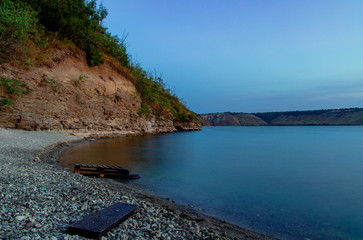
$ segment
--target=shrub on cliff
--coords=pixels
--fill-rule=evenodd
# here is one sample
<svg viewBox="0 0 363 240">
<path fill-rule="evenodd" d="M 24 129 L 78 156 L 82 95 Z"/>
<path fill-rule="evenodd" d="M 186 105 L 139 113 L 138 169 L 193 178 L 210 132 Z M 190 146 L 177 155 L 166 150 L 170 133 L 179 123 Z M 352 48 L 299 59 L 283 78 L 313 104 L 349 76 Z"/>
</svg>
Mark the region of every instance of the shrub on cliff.
<svg viewBox="0 0 363 240">
<path fill-rule="evenodd" d="M 91 66 L 102 64 L 104 63 L 103 54 L 104 53 L 108 54 L 120 61 L 120 63 L 126 67 L 129 67 L 129 59 L 124 42 L 119 40 L 118 36 L 112 36 L 102 24 L 108 13 L 106 8 L 102 4 L 98 5 L 96 0 L 84 1 L 86 0 L 22 0 L 28 3 L 38 12 L 39 22 L 44 25 L 49 32 L 53 32 L 57 38 L 63 39 L 65 38 L 74 42 L 76 45 L 87 53 L 88 62 Z"/>
<path fill-rule="evenodd" d="M 4 77 L 0 77 L 0 106 L 7 106 L 5 105 L 12 107 L 13 105 L 13 99 L 14 99 L 20 95 L 26 95 L 30 93 L 31 91 L 25 83 L 17 79 L 9 79 Z"/>
<path fill-rule="evenodd" d="M 103 8 L 103 5 L 98 6 L 95 0 L 90 1 L 78 0 L 22 0 L 25 2 L 29 3 L 30 6 L 38 12 L 39 22 L 50 32 L 55 33 L 55 37 L 63 39 L 66 38 L 73 41 L 76 45 L 87 53 L 88 61 L 90 65 L 98 65 L 103 63 L 102 50 L 104 40 L 103 38 L 105 31 L 101 24 L 102 20 L 107 16 L 107 10 Z"/>
<path fill-rule="evenodd" d="M 41 26 L 38 23 L 37 13 L 28 5 L 20 1 L 2 0 L 0 3 L 0 62 L 3 62 L 9 59 L 11 55 L 26 53 L 28 49 L 30 44 L 40 42 L 43 30 Z"/>
<path fill-rule="evenodd" d="M 152 73 L 147 72 L 141 68 L 139 64 L 133 64 L 131 67 L 131 71 L 132 75 L 136 78 L 136 86 L 137 90 L 140 94 L 143 101 L 139 113 L 147 115 L 150 113 L 150 107 L 154 115 L 169 118 L 171 118 L 176 121 L 190 121 L 196 119 L 196 115 L 188 109 L 185 105 L 171 90 L 167 88 L 162 78 Z"/>
</svg>

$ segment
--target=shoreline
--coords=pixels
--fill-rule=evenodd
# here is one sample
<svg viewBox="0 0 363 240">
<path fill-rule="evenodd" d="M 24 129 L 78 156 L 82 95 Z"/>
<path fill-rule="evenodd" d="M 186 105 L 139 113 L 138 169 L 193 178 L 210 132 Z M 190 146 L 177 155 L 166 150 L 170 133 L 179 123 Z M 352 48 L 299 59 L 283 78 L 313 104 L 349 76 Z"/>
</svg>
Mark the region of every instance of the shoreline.
<svg viewBox="0 0 363 240">
<path fill-rule="evenodd" d="M 57 158 L 62 151 L 70 147 L 90 141 L 83 137 L 72 136 L 68 133 L 56 132 L 28 132 L 17 130 L 10 130 L 0 129 L 0 143 L 3 139 L 2 133 L 13 134 L 15 139 L 17 135 L 31 135 L 35 133 L 43 136 L 47 144 L 40 144 L 35 140 L 34 144 L 39 146 L 33 146 L 34 150 L 25 150 L 25 154 L 29 155 L 36 164 L 22 169 L 14 169 L 8 172 L 19 177 L 40 177 L 36 170 L 44 169 L 40 175 L 44 177 L 43 181 L 36 182 L 41 185 L 48 185 L 50 181 L 46 181 L 50 174 L 54 178 L 52 184 L 59 188 L 68 187 L 68 191 L 74 197 L 67 199 L 63 196 L 61 205 L 66 209 L 69 205 L 73 206 L 71 211 L 63 211 L 62 216 L 64 222 L 53 225 L 50 232 L 42 231 L 42 224 L 32 218 L 31 209 L 23 209 L 23 212 L 11 214 L 14 219 L 8 218 L 1 230 L 5 230 L 3 238 L 25 237 L 24 239 L 35 238 L 34 234 L 51 239 L 85 239 L 76 235 L 70 236 L 64 231 L 68 225 L 84 217 L 116 202 L 124 202 L 140 205 L 137 213 L 107 234 L 108 239 L 122 238 L 127 239 L 143 238 L 188 239 L 206 238 L 213 239 L 275 239 L 243 228 L 174 203 L 167 199 L 123 183 L 110 179 L 91 178 L 75 174 L 59 165 Z M 52 206 L 59 203 L 53 199 L 60 196 L 58 189 L 53 189 L 51 184 L 49 196 L 45 199 L 46 205 Z M 14 232 L 12 228 L 6 228 L 9 222 L 17 225 L 26 223 L 24 228 L 26 232 L 19 230 Z M 23 202 L 30 201 L 36 205 L 44 205 L 44 199 L 41 201 L 21 195 Z M 48 134 L 57 136 L 61 135 L 65 141 L 59 141 L 51 142 L 46 139 Z M 7 193 L 6 184 L 2 177 L 0 184 L 1 189 Z M 0 162 L 2 170 L 6 170 L 4 163 Z M 30 238 L 25 238 L 29 235 L 28 231 L 34 233 Z M 7 211 L 6 206 L 6 201 L 2 211 Z M 13 150 L 19 147 L 9 145 Z M 32 183 L 26 187 L 33 188 Z M 27 195 L 27 192 L 22 192 L 21 194 Z M 46 217 L 39 220 L 48 220 Z"/>
</svg>

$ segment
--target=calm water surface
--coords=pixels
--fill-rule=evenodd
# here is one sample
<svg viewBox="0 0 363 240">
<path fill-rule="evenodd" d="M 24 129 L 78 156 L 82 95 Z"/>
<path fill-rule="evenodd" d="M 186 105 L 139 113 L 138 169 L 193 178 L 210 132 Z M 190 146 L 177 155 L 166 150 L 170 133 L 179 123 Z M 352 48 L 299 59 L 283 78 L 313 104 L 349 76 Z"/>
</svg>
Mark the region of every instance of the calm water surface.
<svg viewBox="0 0 363 240">
<path fill-rule="evenodd" d="M 167 134 L 151 136 L 127 137 L 90 142 L 70 149 L 62 154 L 61 159 L 64 165 L 77 162 L 100 164 L 120 165 L 130 169 L 132 173 L 142 174 L 142 178 L 131 183 L 157 194 L 174 199 L 181 204 L 191 204 L 208 214 L 231 222 L 246 228 L 284 239 L 363 239 L 363 127 L 348 126 L 346 127 L 205 127 L 202 131 Z"/>
</svg>

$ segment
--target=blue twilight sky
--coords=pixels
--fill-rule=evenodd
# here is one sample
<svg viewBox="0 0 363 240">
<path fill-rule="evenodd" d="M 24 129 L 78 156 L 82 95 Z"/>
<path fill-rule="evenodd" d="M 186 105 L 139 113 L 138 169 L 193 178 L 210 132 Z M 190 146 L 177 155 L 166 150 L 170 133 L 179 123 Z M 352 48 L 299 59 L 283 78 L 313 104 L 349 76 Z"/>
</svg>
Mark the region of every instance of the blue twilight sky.
<svg viewBox="0 0 363 240">
<path fill-rule="evenodd" d="M 128 33 L 127 41 L 128 51 L 145 69 L 161 73 L 168 86 L 180 97 L 184 99 L 188 106 L 194 111 L 199 113 L 233 111 L 238 112 L 251 112 L 363 107 L 363 0 L 357 0 L 181 0 L 102 0 L 109 13 L 104 25 L 113 33 L 121 36 Z"/>
</svg>

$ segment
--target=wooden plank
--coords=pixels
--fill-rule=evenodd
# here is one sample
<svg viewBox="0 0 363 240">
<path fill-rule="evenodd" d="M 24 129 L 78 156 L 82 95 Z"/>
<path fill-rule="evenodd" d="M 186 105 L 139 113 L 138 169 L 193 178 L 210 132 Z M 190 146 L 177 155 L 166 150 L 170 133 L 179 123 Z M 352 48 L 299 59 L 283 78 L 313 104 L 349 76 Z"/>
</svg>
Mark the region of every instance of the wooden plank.
<svg viewBox="0 0 363 240">
<path fill-rule="evenodd" d="M 126 175 L 130 173 L 129 170 L 126 169 L 120 166 L 99 165 L 82 164 L 75 164 L 75 172 L 78 173 L 86 175 L 95 175 L 95 174 L 102 178 L 102 177 L 109 176 L 115 176 Z"/>
<path fill-rule="evenodd" d="M 80 166 L 76 164 L 75 167 L 74 172 L 78 174 L 80 173 Z"/>
<path fill-rule="evenodd" d="M 137 205 L 134 205 L 122 203 L 117 203 L 102 210 L 95 214 L 88 216 L 82 220 L 75 223 L 68 227 L 68 232 L 71 234 L 75 234 L 83 236 L 89 238 L 100 238 L 113 228 L 115 227 L 125 220 L 134 213 L 137 208 Z"/>
<path fill-rule="evenodd" d="M 99 178 L 104 178 L 105 174 L 105 173 L 104 169 L 100 169 L 99 174 Z"/>
</svg>

